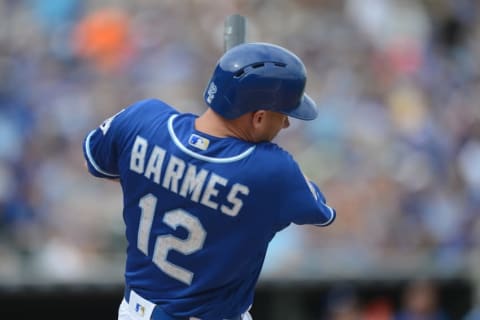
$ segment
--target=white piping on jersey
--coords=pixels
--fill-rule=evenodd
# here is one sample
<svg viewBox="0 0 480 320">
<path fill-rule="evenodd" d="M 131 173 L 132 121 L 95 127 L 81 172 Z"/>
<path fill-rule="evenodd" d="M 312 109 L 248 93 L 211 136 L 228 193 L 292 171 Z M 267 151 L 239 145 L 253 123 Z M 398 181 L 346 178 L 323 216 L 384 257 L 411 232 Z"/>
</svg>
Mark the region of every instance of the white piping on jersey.
<svg viewBox="0 0 480 320">
<path fill-rule="evenodd" d="M 334 219 L 336 215 L 334 210 L 330 207 L 328 205 L 324 204 L 329 210 L 331 214 L 331 216 L 328 221 L 324 222 L 325 223 L 315 224 L 317 226 L 326 226 L 330 224 Z"/>
<path fill-rule="evenodd" d="M 240 154 L 232 157 L 220 158 L 211 157 L 202 155 L 195 152 L 185 147 L 180 141 L 175 134 L 173 127 L 173 120 L 179 115 L 172 115 L 168 120 L 168 130 L 171 137 L 173 141 L 177 146 L 180 150 L 192 157 L 201 160 L 209 162 L 218 163 L 225 163 L 234 162 L 242 159 L 246 157 L 251 154 L 255 150 L 255 145 L 249 148 Z"/>
<path fill-rule="evenodd" d="M 91 137 L 93 134 L 97 129 L 95 129 L 90 132 L 85 141 L 85 147 L 86 153 L 88 160 L 95 170 L 102 174 L 106 176 L 113 177 L 119 177 L 119 175 L 109 173 L 101 169 L 98 165 L 93 158 L 91 154 L 90 147 L 90 141 Z"/>
</svg>

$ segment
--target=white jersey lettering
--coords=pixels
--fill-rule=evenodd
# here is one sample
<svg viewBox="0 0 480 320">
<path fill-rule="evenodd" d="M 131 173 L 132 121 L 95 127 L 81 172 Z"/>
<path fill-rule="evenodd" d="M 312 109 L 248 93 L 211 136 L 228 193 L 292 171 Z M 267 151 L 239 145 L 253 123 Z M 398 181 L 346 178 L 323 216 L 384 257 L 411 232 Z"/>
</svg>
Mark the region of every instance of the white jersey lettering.
<svg viewBox="0 0 480 320">
<path fill-rule="evenodd" d="M 160 182 L 161 171 L 166 152 L 165 150 L 157 146 L 155 146 L 149 158 L 147 166 L 144 174 L 146 178 L 151 179 L 156 183 L 157 184 L 161 183 Z M 153 175 L 153 179 L 152 179 L 152 175 Z"/>
<path fill-rule="evenodd" d="M 155 144 L 150 154 L 147 154 L 149 144 L 147 140 L 137 134 L 131 151 L 130 162 L 130 170 L 143 176 L 154 183 L 159 184 L 164 188 L 183 197 L 212 209 L 217 210 L 226 215 L 233 217 L 238 215 L 242 208 L 244 203 L 240 196 L 248 196 L 250 192 L 249 188 L 243 184 L 237 183 L 226 190 L 227 194 L 225 198 L 218 198 L 221 187 L 228 187 L 229 180 L 213 172 L 203 169 L 197 170 L 196 166 L 185 161 L 173 155 L 168 154 L 166 150 Z"/>
<path fill-rule="evenodd" d="M 162 186 L 167 189 L 175 193 L 178 193 L 178 182 L 183 176 L 185 168 L 185 162 L 181 159 L 172 155 L 167 166 Z"/>
<path fill-rule="evenodd" d="M 219 190 L 215 188 L 217 183 L 223 186 L 227 186 L 228 180 L 214 173 L 212 173 L 209 180 L 202 197 L 201 203 L 206 206 L 216 210 L 218 207 L 218 203 L 217 203 L 210 199 L 217 196 L 219 191 Z"/>
<path fill-rule="evenodd" d="M 220 208 L 221 212 L 230 216 L 236 216 L 239 212 L 243 206 L 243 201 L 239 198 L 237 196 L 238 192 L 246 196 L 249 194 L 249 188 L 244 185 L 237 183 L 235 183 L 232 187 L 227 197 L 227 200 L 233 205 L 230 209 L 227 205 L 222 205 Z"/>
<path fill-rule="evenodd" d="M 139 136 L 137 136 L 134 143 L 131 154 L 130 163 L 130 170 L 131 170 L 140 174 L 143 174 L 144 170 L 145 157 L 148 145 L 148 144 L 147 140 Z"/>
<path fill-rule="evenodd" d="M 199 202 L 200 195 L 202 190 L 204 186 L 205 181 L 208 174 L 208 170 L 202 169 L 197 174 L 196 170 L 196 166 L 188 163 L 188 168 L 185 175 L 183 180 L 181 189 L 179 194 L 184 197 L 187 197 L 187 194 L 190 194 L 190 199 L 195 202 Z"/>
</svg>

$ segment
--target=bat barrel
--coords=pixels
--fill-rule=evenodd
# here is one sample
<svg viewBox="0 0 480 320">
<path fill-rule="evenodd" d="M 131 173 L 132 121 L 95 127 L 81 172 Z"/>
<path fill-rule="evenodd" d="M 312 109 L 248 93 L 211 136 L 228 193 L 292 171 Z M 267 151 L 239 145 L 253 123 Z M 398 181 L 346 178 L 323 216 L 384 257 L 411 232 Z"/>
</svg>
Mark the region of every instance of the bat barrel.
<svg viewBox="0 0 480 320">
<path fill-rule="evenodd" d="M 227 17 L 225 21 L 224 32 L 224 50 L 226 51 L 237 45 L 245 42 L 246 32 L 246 18 L 238 14 L 234 14 Z"/>
</svg>

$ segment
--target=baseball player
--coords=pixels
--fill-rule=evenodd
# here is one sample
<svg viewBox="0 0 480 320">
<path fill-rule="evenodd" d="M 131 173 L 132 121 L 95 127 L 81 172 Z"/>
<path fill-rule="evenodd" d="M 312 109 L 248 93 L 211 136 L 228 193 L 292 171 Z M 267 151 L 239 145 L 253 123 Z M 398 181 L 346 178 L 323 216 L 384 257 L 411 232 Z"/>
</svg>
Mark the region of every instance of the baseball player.
<svg viewBox="0 0 480 320">
<path fill-rule="evenodd" d="M 110 118 L 86 136 L 83 148 L 89 171 L 96 177 L 119 180 L 123 191 L 124 208 L 123 213 L 128 243 L 125 276 L 125 294 L 119 310 L 119 319 L 189 320 L 251 319 L 248 311 L 253 301 L 255 288 L 269 243 L 276 233 L 292 223 L 328 226 L 335 218 L 335 210 L 328 206 L 318 187 L 306 178 L 292 156 L 271 141 L 280 130 L 289 127 L 289 116 L 304 120 L 311 120 L 317 117 L 316 104 L 304 92 L 306 81 L 305 67 L 298 57 L 282 47 L 265 43 L 249 43 L 239 45 L 226 52 L 219 60 L 204 93 L 204 99 L 209 108 L 200 116 L 179 112 L 164 102 L 154 99 L 139 101 Z"/>
</svg>

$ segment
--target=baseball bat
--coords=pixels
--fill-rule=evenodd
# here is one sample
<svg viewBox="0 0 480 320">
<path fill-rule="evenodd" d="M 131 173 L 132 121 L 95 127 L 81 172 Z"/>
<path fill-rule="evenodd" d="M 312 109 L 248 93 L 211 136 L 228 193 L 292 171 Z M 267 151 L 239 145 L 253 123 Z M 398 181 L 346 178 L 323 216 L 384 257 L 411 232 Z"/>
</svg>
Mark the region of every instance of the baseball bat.
<svg viewBox="0 0 480 320">
<path fill-rule="evenodd" d="M 246 17 L 238 14 L 234 14 L 229 16 L 225 19 L 224 30 L 224 50 L 226 51 L 237 45 L 245 42 L 246 34 Z"/>
</svg>

